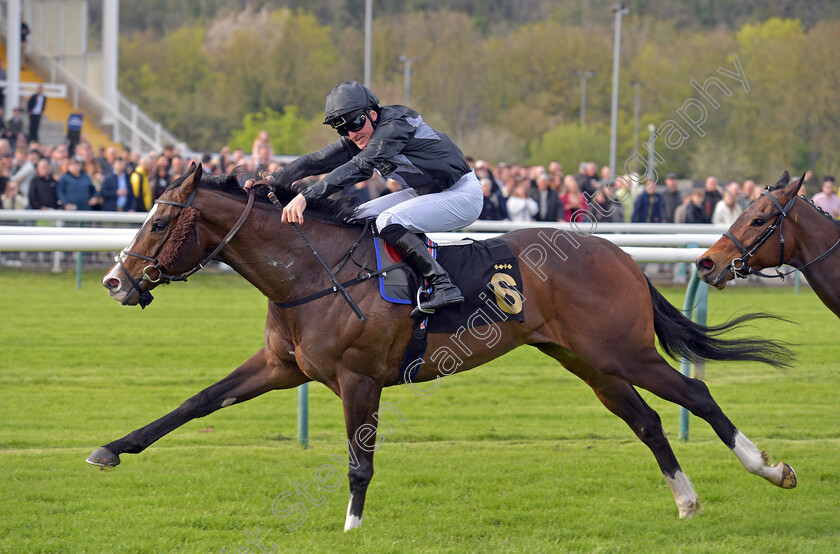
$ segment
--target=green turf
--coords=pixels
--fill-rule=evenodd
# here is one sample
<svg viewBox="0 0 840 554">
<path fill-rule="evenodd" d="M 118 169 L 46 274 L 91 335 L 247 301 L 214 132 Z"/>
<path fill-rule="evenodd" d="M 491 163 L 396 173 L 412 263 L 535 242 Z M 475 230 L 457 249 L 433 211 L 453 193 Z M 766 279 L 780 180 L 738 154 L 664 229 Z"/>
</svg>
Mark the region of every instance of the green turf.
<svg viewBox="0 0 840 554">
<path fill-rule="evenodd" d="M 687 522 L 678 519 L 673 499 L 650 453 L 620 420 L 607 412 L 583 383 L 532 348 L 522 348 L 479 369 L 445 379 L 436 393 L 422 399 L 403 387 L 387 389 L 382 397 L 405 415 L 379 449 L 361 530 L 342 533 L 347 498 L 346 481 L 309 510 L 306 522 L 292 532 L 271 512 L 272 500 L 298 482 L 313 481 L 316 470 L 344 452 L 341 402 L 323 386 L 310 384 L 311 447 L 304 451 L 296 441 L 296 392 L 280 390 L 183 426 L 139 455 L 123 455 L 119 468 L 102 472 L 83 462 L 93 449 L 157 418 L 233 369 L 261 345 L 266 300 L 237 276 L 198 275 L 188 283 L 157 288 L 157 299 L 146 311 L 118 306 L 97 283 L 100 275 L 86 274 L 82 290 L 76 290 L 74 276 L 25 273 L 0 271 L 0 309 L 3 319 L 0 358 L 0 552 L 210 552 L 261 551 L 243 533 L 260 529 L 265 546 L 281 552 L 550 552 L 554 551 L 827 552 L 840 550 L 840 369 L 837 319 L 807 290 L 734 287 L 710 294 L 711 321 L 747 311 L 771 310 L 797 323 L 760 323 L 755 332 L 797 343 L 798 363 L 786 372 L 750 363 L 709 364 L 706 381 L 725 413 L 760 447 L 796 468 L 800 487 L 784 491 L 747 472 L 704 423 L 692 418 L 690 442 L 678 442 L 678 407 L 642 393 L 660 415 L 677 455 L 703 501 L 704 514 Z M 681 307 L 683 290 L 664 290 L 671 302 Z M 303 500 L 296 495 L 279 506 Z"/>
</svg>

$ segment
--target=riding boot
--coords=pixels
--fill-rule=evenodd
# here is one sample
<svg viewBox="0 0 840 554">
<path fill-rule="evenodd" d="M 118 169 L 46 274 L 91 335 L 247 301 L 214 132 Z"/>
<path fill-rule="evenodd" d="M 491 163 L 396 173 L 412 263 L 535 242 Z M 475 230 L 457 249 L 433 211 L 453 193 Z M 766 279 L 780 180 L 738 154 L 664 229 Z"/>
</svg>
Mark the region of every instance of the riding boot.
<svg viewBox="0 0 840 554">
<path fill-rule="evenodd" d="M 431 286 L 433 290 L 426 301 L 420 303 L 411 313 L 412 318 L 421 316 L 425 313 L 433 313 L 436 309 L 464 302 L 464 298 L 461 292 L 453 282 L 448 274 L 434 259 L 424 243 L 412 232 L 397 224 L 391 224 L 384 228 L 379 234 L 384 240 L 396 248 L 407 262 L 419 271 Z"/>
</svg>

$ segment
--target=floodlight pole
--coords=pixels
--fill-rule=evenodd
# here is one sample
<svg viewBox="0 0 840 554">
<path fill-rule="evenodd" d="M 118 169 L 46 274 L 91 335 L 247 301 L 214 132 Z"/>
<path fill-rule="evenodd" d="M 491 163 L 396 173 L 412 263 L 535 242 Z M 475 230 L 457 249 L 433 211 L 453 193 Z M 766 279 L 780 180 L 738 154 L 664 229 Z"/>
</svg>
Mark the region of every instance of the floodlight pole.
<svg viewBox="0 0 840 554">
<path fill-rule="evenodd" d="M 634 146 L 633 155 L 637 154 L 639 150 L 638 144 L 639 136 L 640 108 L 640 89 L 645 83 L 637 81 L 632 81 L 631 84 L 635 89 L 634 116 Z"/>
<path fill-rule="evenodd" d="M 615 176 L 617 131 L 619 76 L 620 56 L 621 26 L 622 16 L 630 13 L 628 9 L 622 4 L 618 3 L 612 8 L 615 15 L 614 51 L 613 68 L 612 101 L 611 112 L 610 156 L 609 162 L 611 175 Z"/>
<path fill-rule="evenodd" d="M 587 79 L 595 76 L 595 72 L 591 70 L 584 72 L 577 70 L 573 70 L 574 75 L 581 78 L 581 105 L 580 112 L 581 126 L 585 126 L 586 122 L 586 103 Z"/>
<path fill-rule="evenodd" d="M 410 104 L 411 91 L 412 63 L 418 58 L 410 58 L 405 55 L 400 55 L 398 59 L 404 63 L 404 103 L 406 106 Z"/>
<path fill-rule="evenodd" d="M 372 18 L 372 4 L 373 0 L 366 0 L 365 5 L 365 28 L 364 51 L 364 85 L 370 87 L 371 82 L 371 70 Z"/>
</svg>

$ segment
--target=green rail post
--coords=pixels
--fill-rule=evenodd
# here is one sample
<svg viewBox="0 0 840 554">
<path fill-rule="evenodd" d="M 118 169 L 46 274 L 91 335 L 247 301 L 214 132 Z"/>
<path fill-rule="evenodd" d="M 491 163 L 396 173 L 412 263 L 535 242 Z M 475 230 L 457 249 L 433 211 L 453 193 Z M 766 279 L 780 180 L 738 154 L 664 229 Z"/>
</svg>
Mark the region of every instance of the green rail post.
<svg viewBox="0 0 840 554">
<path fill-rule="evenodd" d="M 801 284 L 801 275 L 799 270 L 797 270 L 794 274 L 795 292 L 796 296 L 800 294 Z"/>
<path fill-rule="evenodd" d="M 691 277 L 687 289 L 683 309 L 683 315 L 701 325 L 706 325 L 707 315 L 708 284 L 700 281 L 696 266 L 693 266 Z M 682 358 L 680 364 L 681 373 L 687 377 L 705 379 L 705 362 L 701 360 L 696 363 L 693 368 L 689 360 Z M 679 439 L 689 441 L 689 412 L 684 407 L 680 407 L 679 424 L 680 422 Z M 696 244 L 689 244 L 688 247 L 696 247 Z"/>
<path fill-rule="evenodd" d="M 298 438 L 303 447 L 307 449 L 308 443 L 308 383 L 304 383 L 298 387 Z"/>
<path fill-rule="evenodd" d="M 81 289 L 82 282 L 83 260 L 83 252 L 79 251 L 76 254 L 76 284 L 77 290 Z M 77 227 L 82 227 L 83 225 L 81 221 L 77 223 Z"/>
</svg>

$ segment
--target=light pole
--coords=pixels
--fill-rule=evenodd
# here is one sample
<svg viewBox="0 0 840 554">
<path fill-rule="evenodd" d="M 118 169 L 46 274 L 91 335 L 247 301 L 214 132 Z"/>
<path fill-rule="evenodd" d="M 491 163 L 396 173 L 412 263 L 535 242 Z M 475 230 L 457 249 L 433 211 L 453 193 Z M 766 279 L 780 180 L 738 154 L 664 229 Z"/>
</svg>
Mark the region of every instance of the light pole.
<svg viewBox="0 0 840 554">
<path fill-rule="evenodd" d="M 586 88 L 587 84 L 586 82 L 588 78 L 594 77 L 595 72 L 591 70 L 584 72 L 577 70 L 573 70 L 574 75 L 581 78 L 581 104 L 580 111 L 581 125 L 585 127 L 586 111 Z"/>
<path fill-rule="evenodd" d="M 649 137 L 648 148 L 648 159 L 647 168 L 648 166 L 647 177 L 650 179 L 654 179 L 655 171 L 655 158 L 654 154 L 655 150 L 656 128 L 654 124 L 648 124 Z"/>
<path fill-rule="evenodd" d="M 418 58 L 409 58 L 405 55 L 400 55 L 398 60 L 404 63 L 404 104 L 407 106 L 410 102 L 411 91 L 412 63 Z"/>
<path fill-rule="evenodd" d="M 364 42 L 364 85 L 370 87 L 371 81 L 371 62 L 372 40 L 372 6 L 373 0 L 366 0 L 365 5 L 365 23 L 364 27 L 365 31 Z"/>
<path fill-rule="evenodd" d="M 622 16 L 630 13 L 628 9 L 622 4 L 618 3 L 613 8 L 615 20 L 614 50 L 612 96 L 611 117 L 610 151 L 610 165 L 611 175 L 615 176 L 617 131 L 618 105 L 619 76 L 620 54 L 621 26 Z"/>
<path fill-rule="evenodd" d="M 635 89 L 634 119 L 634 147 L 633 154 L 637 154 L 639 151 L 638 145 L 639 131 L 640 107 L 640 89 L 645 83 L 637 81 L 632 81 L 631 84 Z"/>
</svg>

